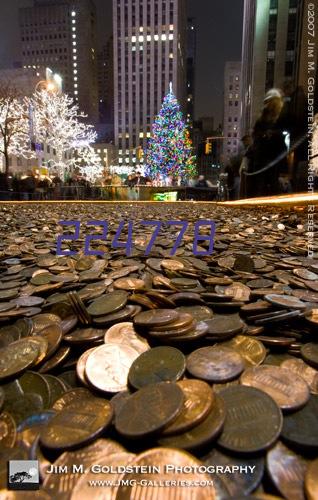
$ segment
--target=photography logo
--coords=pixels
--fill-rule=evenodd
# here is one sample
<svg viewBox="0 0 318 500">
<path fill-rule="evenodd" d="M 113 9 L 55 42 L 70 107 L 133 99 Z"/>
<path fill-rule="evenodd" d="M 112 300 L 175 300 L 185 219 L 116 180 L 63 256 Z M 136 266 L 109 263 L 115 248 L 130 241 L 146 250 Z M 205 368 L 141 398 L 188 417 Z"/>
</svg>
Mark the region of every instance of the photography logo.
<svg viewBox="0 0 318 500">
<path fill-rule="evenodd" d="M 11 460 L 8 464 L 8 489 L 15 490 L 35 490 L 39 489 L 39 466 L 37 460 Z"/>
</svg>

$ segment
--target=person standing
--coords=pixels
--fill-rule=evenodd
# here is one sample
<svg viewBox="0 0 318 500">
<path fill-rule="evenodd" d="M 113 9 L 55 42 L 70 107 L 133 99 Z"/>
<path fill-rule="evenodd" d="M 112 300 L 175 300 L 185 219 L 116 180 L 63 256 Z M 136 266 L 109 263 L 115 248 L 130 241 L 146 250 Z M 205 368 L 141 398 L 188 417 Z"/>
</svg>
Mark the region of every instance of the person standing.
<svg viewBox="0 0 318 500">
<path fill-rule="evenodd" d="M 275 164 L 266 170 L 251 176 L 246 176 L 247 194 L 248 197 L 253 197 L 274 195 L 280 193 L 279 173 L 287 169 L 287 149 L 283 132 L 278 123 L 279 118 L 283 107 L 283 101 L 281 92 L 277 89 L 272 89 L 265 95 L 263 110 L 260 117 L 255 124 L 252 137 L 253 143 L 246 153 L 248 161 L 248 173 L 257 172 L 277 160 Z"/>
</svg>

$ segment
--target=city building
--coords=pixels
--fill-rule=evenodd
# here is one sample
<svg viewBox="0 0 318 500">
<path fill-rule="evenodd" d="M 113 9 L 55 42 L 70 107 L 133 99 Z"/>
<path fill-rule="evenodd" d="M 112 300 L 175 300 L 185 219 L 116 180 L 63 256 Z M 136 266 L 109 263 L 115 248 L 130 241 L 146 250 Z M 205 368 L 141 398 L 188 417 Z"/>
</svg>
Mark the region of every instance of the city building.
<svg viewBox="0 0 318 500">
<path fill-rule="evenodd" d="M 119 152 L 118 166 L 140 167 L 144 163 L 143 153 L 146 149 L 147 141 L 151 133 L 151 127 L 155 117 L 160 110 L 163 98 L 168 92 L 171 81 L 173 90 L 185 112 L 186 92 L 186 33 L 187 21 L 185 0 L 113 0 L 114 73 L 114 118 L 115 144 Z"/>
<path fill-rule="evenodd" d="M 225 62 L 224 83 L 224 108 L 223 131 L 224 138 L 223 143 L 223 159 L 225 165 L 228 162 L 229 158 L 238 154 L 240 142 L 241 100 L 241 62 L 235 61 L 233 62 Z"/>
<path fill-rule="evenodd" d="M 106 123 L 113 124 L 114 118 L 114 89 L 113 56 L 113 37 L 110 37 L 106 44 L 102 48 L 98 54 L 98 87 L 99 109 L 99 117 L 101 123 Z"/>
<path fill-rule="evenodd" d="M 95 122 L 98 118 L 98 93 L 97 70 L 96 31 L 96 12 L 93 0 L 34 0 L 33 6 L 19 9 L 19 17 L 22 59 L 22 63 L 25 68 L 37 68 L 47 66 L 51 68 L 53 72 L 61 75 L 63 80 L 63 91 L 73 97 L 78 104 L 80 109 L 88 115 L 88 120 Z"/>
<path fill-rule="evenodd" d="M 271 88 L 290 89 L 295 90 L 302 82 L 304 74 L 307 70 L 302 65 L 306 58 L 302 54 L 302 50 L 306 50 L 307 45 L 302 38 L 304 19 L 308 14 L 305 0 L 245 0 L 244 9 L 242 56 L 242 134 L 249 133 L 262 109 L 264 96 L 267 90 Z"/>
<path fill-rule="evenodd" d="M 114 145 L 109 143 L 95 143 L 94 142 L 93 147 L 96 153 L 100 158 L 102 164 L 105 169 L 106 170 L 110 170 L 110 167 L 116 162 L 117 158 L 117 154 L 116 149 Z"/>
<path fill-rule="evenodd" d="M 188 18 L 187 25 L 187 90 L 186 117 L 186 122 L 192 129 L 194 118 L 195 94 L 195 74 L 196 52 L 196 27 L 194 18 Z"/>
</svg>

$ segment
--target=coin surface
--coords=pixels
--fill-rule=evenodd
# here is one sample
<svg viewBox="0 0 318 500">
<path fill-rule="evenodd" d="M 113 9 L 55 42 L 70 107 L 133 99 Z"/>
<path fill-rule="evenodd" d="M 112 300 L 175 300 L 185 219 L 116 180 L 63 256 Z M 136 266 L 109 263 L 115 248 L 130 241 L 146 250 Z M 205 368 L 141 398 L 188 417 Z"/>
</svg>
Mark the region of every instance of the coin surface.
<svg viewBox="0 0 318 500">
<path fill-rule="evenodd" d="M 244 453 L 253 453 L 263 451 L 267 449 L 275 443 L 279 436 L 282 428 L 283 420 L 281 411 L 273 399 L 262 391 L 251 387 L 239 386 L 227 388 L 223 390 L 219 393 L 225 403 L 226 413 L 226 417 L 223 431 L 217 442 L 220 447 L 231 452 Z"/>
<path fill-rule="evenodd" d="M 0 381 L 3 382 L 8 380 L 21 374 L 30 367 L 32 366 L 38 357 L 39 353 L 39 346 L 31 342 L 27 339 L 21 339 L 10 344 L 0 350 Z"/>
<path fill-rule="evenodd" d="M 11 448 L 15 445 L 16 439 L 16 426 L 15 422 L 10 413 L 4 411 L 4 412 L 0 413 L 0 443 L 1 449 Z"/>
<path fill-rule="evenodd" d="M 271 303 L 275 305 L 284 307 L 292 309 L 305 309 L 306 307 L 306 303 L 293 296 L 281 295 L 274 294 L 264 295 L 264 299 Z"/>
<path fill-rule="evenodd" d="M 282 431 L 282 437 L 286 443 L 305 449 L 317 451 L 318 447 L 318 396 L 312 395 L 305 407 L 298 411 L 284 417 L 284 421 Z"/>
<path fill-rule="evenodd" d="M 173 382 L 179 380 L 185 372 L 186 362 L 185 357 L 181 351 L 173 347 L 165 347 L 159 346 L 142 353 L 132 364 L 129 371 L 128 378 L 129 382 L 134 388 L 138 389 L 146 385 L 164 381 L 168 381 Z"/>
<path fill-rule="evenodd" d="M 305 500 L 304 491 L 304 482 L 307 465 L 306 461 L 300 456 L 296 454 L 281 443 L 279 441 L 267 454 L 266 460 L 267 468 L 271 479 L 280 493 L 286 498 L 293 500 Z"/>
<path fill-rule="evenodd" d="M 130 396 L 126 399 L 115 417 L 115 426 L 117 431 L 124 436 L 130 438 L 139 438 L 154 434 L 162 429 L 175 419 L 179 415 L 182 410 L 185 397 L 183 391 L 175 383 L 163 382 L 156 384 L 150 384 L 142 388 Z"/>
<path fill-rule="evenodd" d="M 232 380 L 239 376 L 244 371 L 244 361 L 240 354 L 229 348 L 225 347 L 204 347 L 192 352 L 187 359 L 187 368 L 188 372 L 195 377 L 211 382 L 220 383 Z"/>
<path fill-rule="evenodd" d="M 225 406 L 222 398 L 216 395 L 212 404 L 212 408 L 206 418 L 194 427 L 182 433 L 171 436 L 162 436 L 158 439 L 158 443 L 163 446 L 185 449 L 185 450 L 194 451 L 201 448 L 217 438 L 220 434 L 224 425 L 226 415 Z"/>
<path fill-rule="evenodd" d="M 315 368 L 318 368 L 318 343 L 317 343 L 311 342 L 313 343 L 308 343 L 302 346 L 300 351 L 303 358 L 307 363 Z"/>
<path fill-rule="evenodd" d="M 135 359 L 139 357 L 139 352 L 128 345 L 124 344 L 107 344 L 96 348 L 87 358 L 85 369 L 85 374 L 89 383 L 94 387 L 102 391 L 113 393 L 126 390 L 127 386 L 128 376 L 129 371 Z"/>
<path fill-rule="evenodd" d="M 179 416 L 167 427 L 163 430 L 162 435 L 165 436 L 181 433 L 186 431 L 194 427 L 204 420 L 212 408 L 212 404 L 215 396 L 209 385 L 202 381 L 193 379 L 183 380 L 176 383 L 182 390 L 185 396 L 183 408 Z"/>
<path fill-rule="evenodd" d="M 105 343 L 124 344 L 131 346 L 134 349 L 140 354 L 150 349 L 150 347 L 146 339 L 145 339 L 136 333 L 133 323 L 129 322 L 124 322 L 122 323 L 118 323 L 109 328 L 106 332 L 104 338 Z"/>
<path fill-rule="evenodd" d="M 210 480 L 208 474 L 195 472 L 202 463 L 194 457 L 183 451 L 166 448 L 154 448 L 145 451 L 136 457 L 130 464 L 136 468 L 133 470 L 142 470 L 139 466 L 157 466 L 160 472 L 150 472 L 147 476 L 149 483 L 146 494 L 149 498 L 159 500 L 171 500 L 175 499 L 190 500 L 215 500 L 215 491 L 213 486 L 206 482 Z M 145 477 L 140 473 L 134 471 L 133 475 L 127 473 L 122 475 L 122 484 L 129 479 L 134 479 L 127 486 L 123 485 L 118 488 L 116 498 L 119 500 L 143 498 L 145 493 L 144 488 L 140 485 L 140 481 Z M 170 482 L 176 479 L 176 474 L 175 470 L 187 470 L 187 473 L 183 472 L 178 473 L 179 484 L 162 488 L 164 481 Z M 192 486 L 199 481 L 206 485 L 203 488 Z M 171 464 L 171 468 L 167 469 L 167 464 Z M 187 486 L 183 485 L 183 481 L 187 481 Z"/>
<path fill-rule="evenodd" d="M 318 459 L 316 459 L 311 462 L 308 466 L 305 477 L 305 489 L 308 500 L 315 500 L 318 496 Z"/>
<path fill-rule="evenodd" d="M 61 450 L 71 449 L 88 443 L 93 440 L 101 434 L 111 422 L 113 413 L 112 408 L 109 402 L 100 398 L 91 398 L 71 403 L 68 407 L 60 411 L 53 417 L 45 428 L 40 432 L 40 440 L 42 445 L 47 448 Z"/>
<path fill-rule="evenodd" d="M 264 360 L 266 356 L 266 349 L 262 343 L 252 338 L 242 335 L 237 335 L 236 337 L 228 341 L 222 342 L 222 347 L 228 347 L 234 350 L 240 354 L 244 360 L 246 367 L 251 366 L 257 366 L 261 364 Z"/>
<path fill-rule="evenodd" d="M 150 327 L 154 326 L 167 325 L 172 322 L 178 320 L 178 314 L 176 311 L 169 309 L 157 309 L 150 311 L 145 311 L 138 314 L 134 317 L 134 324 L 145 327 Z"/>
<path fill-rule="evenodd" d="M 305 363 L 302 359 L 293 358 L 285 360 L 281 363 L 281 367 L 289 370 L 296 374 L 302 378 L 306 381 L 312 394 L 318 394 L 318 371 L 314 369 Z"/>
<path fill-rule="evenodd" d="M 90 315 L 95 316 L 103 316 L 107 314 L 112 313 L 122 308 L 126 305 L 127 299 L 127 292 L 119 290 L 117 291 L 111 292 L 101 296 L 95 300 L 88 306 L 87 310 Z"/>
<path fill-rule="evenodd" d="M 310 396 L 308 385 L 303 378 L 290 371 L 280 367 L 268 365 L 261 365 L 261 366 L 250 368 L 245 371 L 240 378 L 241 384 L 246 386 L 255 387 L 265 392 L 273 398 L 281 409 L 289 411 L 298 409 L 306 404 Z"/>
</svg>

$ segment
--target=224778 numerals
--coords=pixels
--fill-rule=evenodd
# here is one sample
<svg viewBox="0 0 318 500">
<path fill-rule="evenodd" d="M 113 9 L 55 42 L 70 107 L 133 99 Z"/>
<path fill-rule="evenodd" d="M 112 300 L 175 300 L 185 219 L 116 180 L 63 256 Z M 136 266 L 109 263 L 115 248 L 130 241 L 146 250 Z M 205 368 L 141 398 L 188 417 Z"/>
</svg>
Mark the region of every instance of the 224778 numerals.
<svg viewBox="0 0 318 500">
<path fill-rule="evenodd" d="M 215 229 L 215 222 L 210 220 L 197 220 L 194 227 L 193 255 L 198 256 L 207 256 L 212 254 L 213 248 Z M 143 220 L 137 223 L 146 226 L 155 226 L 145 250 L 145 256 L 149 255 L 162 226 L 181 226 L 181 229 L 177 236 L 170 253 L 171 257 L 175 254 L 189 225 L 189 221 L 163 221 Z M 131 255 L 133 248 L 133 221 L 121 221 L 114 237 L 111 243 L 111 248 L 125 248 L 127 257 Z M 102 240 L 106 241 L 108 232 L 108 222 L 101 220 L 91 220 L 86 223 L 87 226 L 95 226 L 102 227 L 102 233 L 94 234 L 89 234 L 85 236 L 84 255 L 104 256 L 104 252 L 99 250 L 90 249 L 91 242 L 95 240 Z M 79 239 L 80 235 L 80 221 L 58 221 L 61 226 L 75 226 L 75 232 L 72 234 L 63 234 L 58 236 L 56 254 L 59 256 L 68 256 L 77 254 L 76 250 L 62 250 L 62 241 L 75 241 Z M 208 248 L 203 250 L 198 248 L 199 242 L 208 241 Z M 120 239 L 127 224 L 126 242 Z M 208 234 L 200 234 L 201 228 L 209 229 Z"/>
</svg>

